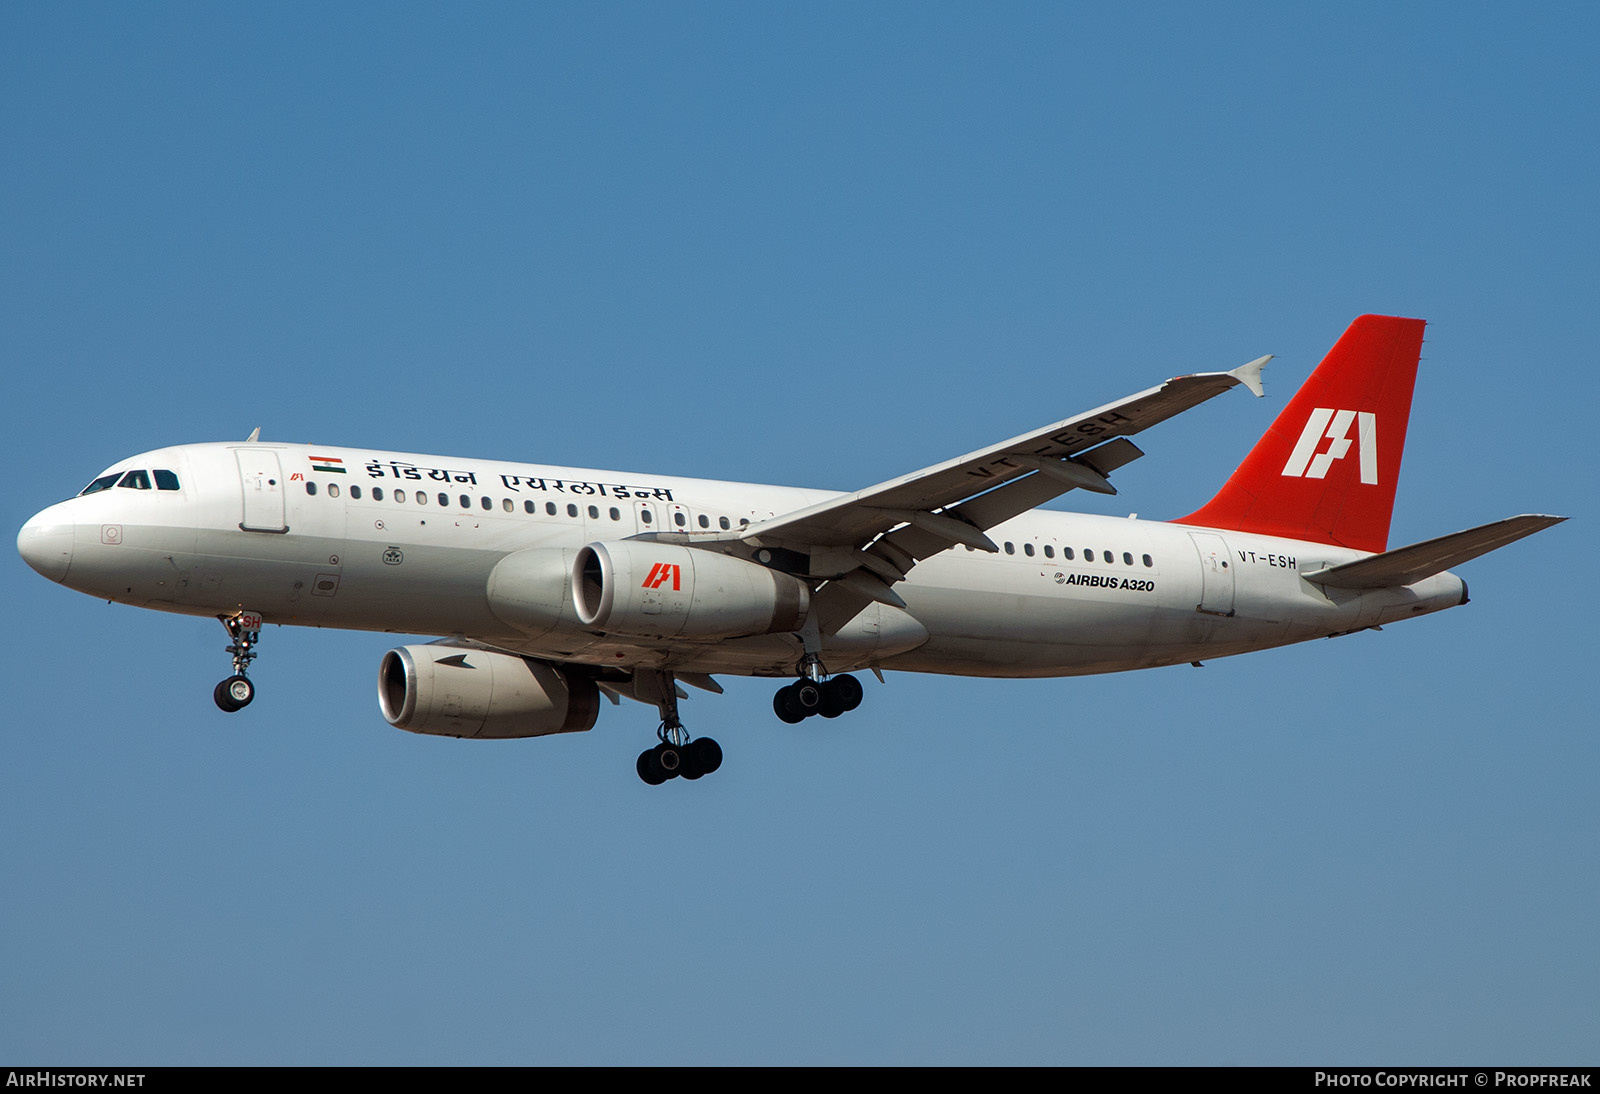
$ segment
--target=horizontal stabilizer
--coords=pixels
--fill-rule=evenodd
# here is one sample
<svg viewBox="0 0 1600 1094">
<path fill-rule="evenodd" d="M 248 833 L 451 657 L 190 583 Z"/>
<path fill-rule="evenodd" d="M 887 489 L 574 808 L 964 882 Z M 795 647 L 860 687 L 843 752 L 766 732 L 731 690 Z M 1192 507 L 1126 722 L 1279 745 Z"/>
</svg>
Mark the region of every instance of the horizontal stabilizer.
<svg viewBox="0 0 1600 1094">
<path fill-rule="evenodd" d="M 1403 547 L 1303 575 L 1306 580 L 1328 587 L 1343 588 L 1377 588 L 1409 585 L 1564 521 L 1566 517 L 1529 514 L 1518 516 Z"/>
</svg>

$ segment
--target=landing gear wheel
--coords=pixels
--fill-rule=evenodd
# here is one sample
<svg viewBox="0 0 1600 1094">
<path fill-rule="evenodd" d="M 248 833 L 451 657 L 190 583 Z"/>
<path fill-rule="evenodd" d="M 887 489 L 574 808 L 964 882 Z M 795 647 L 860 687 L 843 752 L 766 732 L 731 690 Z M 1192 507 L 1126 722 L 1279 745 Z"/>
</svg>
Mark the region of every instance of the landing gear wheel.
<svg viewBox="0 0 1600 1094">
<path fill-rule="evenodd" d="M 831 691 L 842 712 L 849 712 L 860 706 L 864 695 L 864 690 L 858 679 L 848 674 L 842 674 L 829 680 L 825 686 L 826 691 Z"/>
<path fill-rule="evenodd" d="M 225 712 L 235 712 L 250 704 L 254 697 L 254 687 L 246 676 L 234 675 L 219 683 L 214 690 L 213 698 L 217 706 Z"/>
<path fill-rule="evenodd" d="M 800 711 L 807 717 L 820 712 L 823 704 L 823 690 L 820 684 L 809 679 L 800 679 L 790 686 L 794 708 Z"/>
<path fill-rule="evenodd" d="M 714 739 L 703 737 L 692 741 L 686 750 L 688 763 L 684 777 L 694 779 L 714 772 L 720 768 L 723 757 L 722 749 Z"/>
<path fill-rule="evenodd" d="M 789 685 L 778 689 L 774 695 L 773 704 L 774 710 L 779 719 L 789 724 L 797 724 L 806 718 L 805 712 L 799 709 L 797 700 L 793 697 L 793 686 Z"/>
<path fill-rule="evenodd" d="M 683 773 L 684 759 L 682 751 L 677 746 L 667 743 L 660 743 L 652 750 L 654 767 L 663 774 L 663 780 L 678 776 Z"/>
<path fill-rule="evenodd" d="M 654 757 L 655 749 L 645 749 L 639 756 L 636 765 L 637 772 L 642 781 L 649 785 L 661 785 L 668 777 L 655 763 Z"/>
</svg>

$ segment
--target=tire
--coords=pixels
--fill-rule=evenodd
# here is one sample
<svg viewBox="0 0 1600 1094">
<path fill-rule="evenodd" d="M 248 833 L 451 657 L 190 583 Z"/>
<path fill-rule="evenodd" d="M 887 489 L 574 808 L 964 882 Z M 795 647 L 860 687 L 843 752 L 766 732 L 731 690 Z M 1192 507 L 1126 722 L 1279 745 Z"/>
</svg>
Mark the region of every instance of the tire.
<svg viewBox="0 0 1600 1094">
<path fill-rule="evenodd" d="M 797 724 L 805 719 L 805 713 L 798 708 L 793 696 L 793 686 L 789 685 L 778 689 L 774 695 L 773 703 L 774 711 L 778 718 L 788 724 Z"/>
<path fill-rule="evenodd" d="M 216 685 L 213 695 L 214 701 L 219 708 L 225 712 L 235 712 L 250 704 L 254 697 L 254 688 L 249 679 L 241 675 L 234 675 Z"/>
<path fill-rule="evenodd" d="M 720 768 L 723 757 L 722 749 L 714 739 L 703 737 L 695 740 L 688 747 L 693 766 L 697 773 L 694 777 L 713 773 Z"/>
<path fill-rule="evenodd" d="M 682 751 L 675 746 L 663 743 L 658 745 L 652 750 L 655 769 L 661 773 L 664 781 L 683 773 L 684 761 Z"/>
<path fill-rule="evenodd" d="M 807 678 L 795 682 L 791 687 L 794 698 L 794 707 L 802 712 L 805 717 L 819 712 L 823 704 L 823 692 L 821 686 Z"/>
<path fill-rule="evenodd" d="M 639 755 L 636 765 L 636 770 L 641 780 L 648 785 L 659 785 L 665 781 L 666 777 L 654 763 L 654 749 L 647 749 Z"/>
<path fill-rule="evenodd" d="M 836 695 L 841 707 L 841 712 L 849 712 L 860 706 L 864 696 L 864 690 L 858 679 L 852 675 L 844 674 L 832 678 L 829 682 Z"/>
</svg>

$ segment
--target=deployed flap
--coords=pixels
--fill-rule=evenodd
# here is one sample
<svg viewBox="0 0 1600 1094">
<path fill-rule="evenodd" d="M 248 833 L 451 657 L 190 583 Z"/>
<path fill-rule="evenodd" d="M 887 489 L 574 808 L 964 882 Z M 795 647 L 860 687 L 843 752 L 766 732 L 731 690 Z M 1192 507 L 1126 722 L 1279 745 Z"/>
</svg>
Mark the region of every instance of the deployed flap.
<svg viewBox="0 0 1600 1094">
<path fill-rule="evenodd" d="M 1407 546 L 1303 575 L 1306 580 L 1328 587 L 1343 588 L 1369 588 L 1405 586 L 1419 581 L 1563 521 L 1566 517 L 1529 514 L 1514 517 Z"/>
<path fill-rule="evenodd" d="M 1137 433 L 1241 384 L 1258 391 L 1260 369 L 1271 357 L 1264 357 L 1229 372 L 1203 373 L 1175 378 L 1138 394 L 968 454 L 865 489 L 751 525 L 736 535 L 748 542 L 818 546 L 859 546 L 901 523 L 913 523 L 906 514 L 947 509 L 1024 475 L 1043 480 L 1031 491 L 1033 506 L 1078 486 L 1102 482 L 1106 472 L 1139 452 L 1130 444 L 1108 453 L 1103 461 L 1088 455 L 1067 464 L 1070 459 L 1115 438 Z M 921 532 L 948 545 L 952 537 L 923 528 Z M 1067 466 L 1039 471 L 1046 460 Z M 974 524 L 980 531 L 998 521 Z M 971 522 L 975 513 L 962 513 Z"/>
</svg>

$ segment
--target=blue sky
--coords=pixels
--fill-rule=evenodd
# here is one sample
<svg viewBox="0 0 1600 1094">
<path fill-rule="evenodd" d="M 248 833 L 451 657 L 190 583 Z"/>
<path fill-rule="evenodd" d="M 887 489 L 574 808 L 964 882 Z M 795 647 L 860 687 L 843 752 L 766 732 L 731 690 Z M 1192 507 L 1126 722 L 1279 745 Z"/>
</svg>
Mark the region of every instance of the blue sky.
<svg viewBox="0 0 1600 1094">
<path fill-rule="evenodd" d="M 1275 354 L 1265 402 L 1235 392 L 1139 438 L 1149 456 L 1117 473 L 1121 496 L 1071 505 L 1162 519 L 1206 500 L 1353 316 L 1370 310 L 1430 320 L 1391 543 L 1411 542 L 1523 511 L 1569 513 L 1571 522 L 1462 568 L 1473 604 L 1399 627 L 1189 668 L 1077 680 L 1004 682 L 893 675 L 851 717 L 788 728 L 771 716 L 769 683 L 735 680 L 684 709 L 728 754 L 717 776 L 649 789 L 631 771 L 655 724 L 646 707 L 608 708 L 588 735 L 496 744 L 417 738 L 383 723 L 372 683 L 392 636 L 274 629 L 264 635 L 256 704 L 232 718 L 211 706 L 226 639 L 214 623 L 101 604 L 4 565 L 4 677 L 11 703 L 0 766 L 0 1059 L 44 1063 L 1593 1063 L 1600 1038 L 1600 828 L 1587 550 L 1596 501 L 1597 93 L 1592 6 L 1398 5 L 361 5 L 31 5 L 0 10 L 0 320 L 9 528 L 125 455 L 168 444 L 244 435 L 848 489 L 878 481 L 1189 372 Z"/>
</svg>

